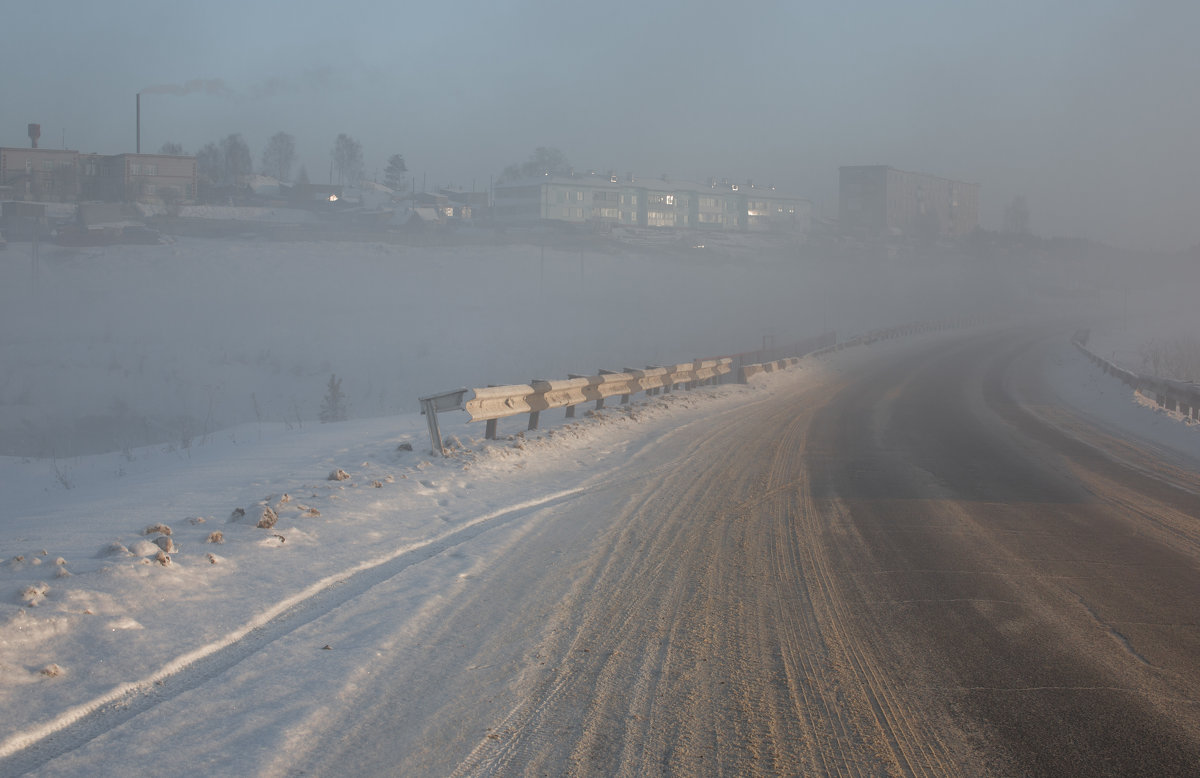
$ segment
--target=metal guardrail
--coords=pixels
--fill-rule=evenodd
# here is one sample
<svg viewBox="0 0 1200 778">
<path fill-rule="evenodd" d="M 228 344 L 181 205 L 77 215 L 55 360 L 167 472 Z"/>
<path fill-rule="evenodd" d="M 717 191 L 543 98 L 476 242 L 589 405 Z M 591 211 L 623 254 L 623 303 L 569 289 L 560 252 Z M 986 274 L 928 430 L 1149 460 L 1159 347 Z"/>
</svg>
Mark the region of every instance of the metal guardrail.
<svg viewBox="0 0 1200 778">
<path fill-rule="evenodd" d="M 1089 335 L 1089 330 L 1079 330 L 1072 336 L 1072 344 L 1106 373 L 1115 377 L 1131 388 L 1148 396 L 1152 391 L 1157 405 L 1172 411 L 1180 412 L 1194 420 L 1200 421 L 1200 385 L 1191 383 L 1141 374 L 1125 369 L 1089 350 L 1086 346 Z"/>
<path fill-rule="evenodd" d="M 598 375 L 586 376 L 573 375 L 564 380 L 534 380 L 530 383 L 457 390 L 419 398 L 429 429 L 433 453 L 445 454 L 436 414 L 463 409 L 469 416 L 468 422 L 486 421 L 485 438 L 497 438 L 497 420 L 523 414 L 529 414 L 528 430 L 538 429 L 540 412 L 565 407 L 567 418 L 574 418 L 576 406 L 593 401 L 597 409 L 603 408 L 607 399 L 617 397 L 626 405 L 636 393 L 654 394 L 670 392 L 678 387 L 691 388 L 716 382 L 721 376 L 730 373 L 732 360 L 726 357 L 660 367 L 656 366 L 618 371 L 601 370 Z"/>
<path fill-rule="evenodd" d="M 650 366 L 643 369 L 601 370 L 596 376 L 571 375 L 561 380 L 534 380 L 528 383 L 451 391 L 419 398 L 428 425 L 433 453 L 445 456 L 437 418 L 439 412 L 463 410 L 470 416 L 469 421 L 486 421 L 486 439 L 496 439 L 498 420 L 524 414 L 529 415 L 528 430 L 538 429 L 540 412 L 565 407 L 567 418 L 574 418 L 576 406 L 591 402 L 600 410 L 609 398 L 620 397 L 622 405 L 628 403 L 633 395 L 667 393 L 681 386 L 689 389 L 706 384 L 716 383 L 727 375 L 744 384 L 753 376 L 796 365 L 802 356 L 823 354 L 894 337 L 944 329 L 971 323 L 965 320 L 960 322 L 922 322 L 874 331 L 839 343 L 833 331 L 801 342 L 731 355 L 666 366 Z"/>
<path fill-rule="evenodd" d="M 464 406 L 463 401 L 468 389 L 463 388 L 419 398 L 422 414 L 426 416 L 431 442 L 434 451 L 440 454 L 444 454 L 444 448 L 437 419 L 437 414 L 444 411 L 461 410 Z"/>
<path fill-rule="evenodd" d="M 747 384 L 751 378 L 756 376 L 770 373 L 786 369 L 794 366 L 800 363 L 801 358 L 790 358 L 771 362 L 750 364 L 742 366 L 738 377 L 738 383 Z"/>
</svg>

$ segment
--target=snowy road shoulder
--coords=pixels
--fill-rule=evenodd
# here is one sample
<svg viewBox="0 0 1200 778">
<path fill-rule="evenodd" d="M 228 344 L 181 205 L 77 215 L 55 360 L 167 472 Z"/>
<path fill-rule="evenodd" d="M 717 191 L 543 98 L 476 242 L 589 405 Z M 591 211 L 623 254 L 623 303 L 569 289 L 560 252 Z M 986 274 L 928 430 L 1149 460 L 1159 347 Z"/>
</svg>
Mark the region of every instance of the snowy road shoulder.
<svg viewBox="0 0 1200 778">
<path fill-rule="evenodd" d="M 254 425 L 237 428 L 187 453 L 152 449 L 59 462 L 0 460 L 0 479 L 18 485 L 6 499 L 0 583 L 8 595 L 0 605 L 0 700 L 9 712 L 0 735 L 0 759 L 97 714 L 131 716 L 237 663 L 242 657 L 398 571 L 524 511 L 570 497 L 670 431 L 823 371 L 817 363 L 748 387 L 722 386 L 650 399 L 571 422 L 559 420 L 537 434 L 487 443 L 473 436 L 483 430 L 450 424 L 447 433 L 467 442 L 446 462 L 424 456 L 423 420 L 418 416 L 348 422 L 296 430 Z M 258 527 L 267 507 L 276 518 L 271 526 Z M 350 474 L 348 480 L 329 480 L 339 468 Z"/>
<path fill-rule="evenodd" d="M 1170 412 L 1135 392 L 1116 378 L 1105 373 L 1082 356 L 1064 335 L 1044 341 L 1032 352 L 1047 386 L 1059 402 L 1071 408 L 1081 416 L 1119 436 L 1146 441 L 1168 456 L 1186 463 L 1193 468 L 1200 466 L 1200 425 L 1186 422 L 1181 414 Z"/>
</svg>

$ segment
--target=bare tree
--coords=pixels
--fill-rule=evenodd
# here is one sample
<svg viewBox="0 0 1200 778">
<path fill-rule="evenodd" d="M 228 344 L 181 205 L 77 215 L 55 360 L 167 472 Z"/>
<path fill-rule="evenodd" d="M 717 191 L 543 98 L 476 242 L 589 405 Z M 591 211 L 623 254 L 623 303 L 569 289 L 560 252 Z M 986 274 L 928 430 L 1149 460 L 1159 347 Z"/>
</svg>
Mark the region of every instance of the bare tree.
<svg viewBox="0 0 1200 778">
<path fill-rule="evenodd" d="M 555 147 L 542 147 L 537 147 L 525 163 L 508 165 L 497 178 L 497 183 L 547 175 L 562 176 L 567 176 L 571 174 L 572 170 L 571 164 L 563 152 Z"/>
<path fill-rule="evenodd" d="M 212 196 L 213 190 L 221 185 L 224 173 L 224 164 L 221 150 L 215 143 L 206 143 L 196 154 L 196 162 L 198 178 L 197 186 L 199 199 L 207 201 Z"/>
<path fill-rule="evenodd" d="M 332 152 L 333 163 L 338 175 L 339 183 L 357 184 L 361 180 L 363 169 L 363 159 L 361 143 L 343 133 L 337 136 Z"/>
<path fill-rule="evenodd" d="M 176 142 L 168 141 L 163 143 L 158 154 L 179 156 L 184 154 L 183 146 Z"/>
<path fill-rule="evenodd" d="M 252 174 L 252 159 L 248 146 L 240 134 L 234 133 L 222 140 L 220 147 L 223 164 L 223 173 L 222 184 L 227 186 L 236 185 L 241 177 Z"/>
<path fill-rule="evenodd" d="M 404 177 L 407 169 L 403 155 L 399 154 L 394 154 L 388 160 L 384 175 L 384 185 L 395 191 L 401 191 L 404 187 Z"/>
<path fill-rule="evenodd" d="M 263 152 L 262 163 L 262 172 L 266 175 L 273 177 L 280 181 L 286 181 L 290 178 L 292 166 L 296 163 L 295 138 L 290 133 L 279 131 L 268 140 Z"/>
</svg>

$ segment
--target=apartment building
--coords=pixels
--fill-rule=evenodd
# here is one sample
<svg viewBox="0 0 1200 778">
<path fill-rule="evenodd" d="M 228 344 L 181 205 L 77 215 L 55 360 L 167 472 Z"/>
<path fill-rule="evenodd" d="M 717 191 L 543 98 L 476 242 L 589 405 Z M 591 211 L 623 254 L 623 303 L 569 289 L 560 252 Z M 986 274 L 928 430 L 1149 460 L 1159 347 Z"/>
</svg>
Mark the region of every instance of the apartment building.
<svg viewBox="0 0 1200 778">
<path fill-rule="evenodd" d="M 744 186 L 711 180 L 705 183 L 672 180 L 664 176 L 658 179 L 640 179 L 630 175 L 623 176 L 589 174 L 565 177 L 551 176 L 496 185 L 494 189 L 494 216 L 497 221 L 511 223 L 559 223 L 605 227 L 618 226 L 731 231 L 806 231 L 811 221 L 811 201 L 751 185 Z"/>
<path fill-rule="evenodd" d="M 839 219 L 842 230 L 848 234 L 955 237 L 969 234 L 979 223 L 978 184 L 957 181 L 922 173 L 903 171 L 881 165 L 845 166 L 839 168 Z"/>
</svg>

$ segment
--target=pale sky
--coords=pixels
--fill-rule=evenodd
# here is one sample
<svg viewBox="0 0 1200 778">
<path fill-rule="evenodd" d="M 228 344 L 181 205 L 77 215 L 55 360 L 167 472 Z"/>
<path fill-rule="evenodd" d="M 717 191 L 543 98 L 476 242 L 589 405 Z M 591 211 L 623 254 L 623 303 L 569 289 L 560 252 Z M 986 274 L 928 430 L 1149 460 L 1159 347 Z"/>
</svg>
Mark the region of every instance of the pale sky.
<svg viewBox="0 0 1200 778">
<path fill-rule="evenodd" d="M 980 183 L 983 226 L 996 229 L 1005 203 L 1023 193 L 1037 234 L 1093 238 L 1122 245 L 1180 249 L 1200 243 L 1200 165 L 1197 151 L 1200 2 L 767 2 L 506 2 L 402 3 L 355 0 L 321 4 L 217 0 L 186 5 L 150 0 L 47 0 L 5 6 L 0 68 L 0 146 L 27 146 L 26 124 L 42 124 L 41 145 L 107 153 L 134 151 L 136 94 L 141 91 L 143 152 L 177 141 L 190 153 L 235 131 L 244 135 L 257 165 L 267 138 L 280 129 L 293 134 L 312 181 L 327 180 L 333 139 L 342 131 L 362 142 L 368 176 L 380 175 L 388 155 L 401 152 L 418 181 L 484 190 L 490 177 L 543 145 L 559 147 L 577 168 L 690 178 L 753 179 L 814 200 L 819 211 L 836 216 L 838 165 L 882 164 Z"/>
</svg>

